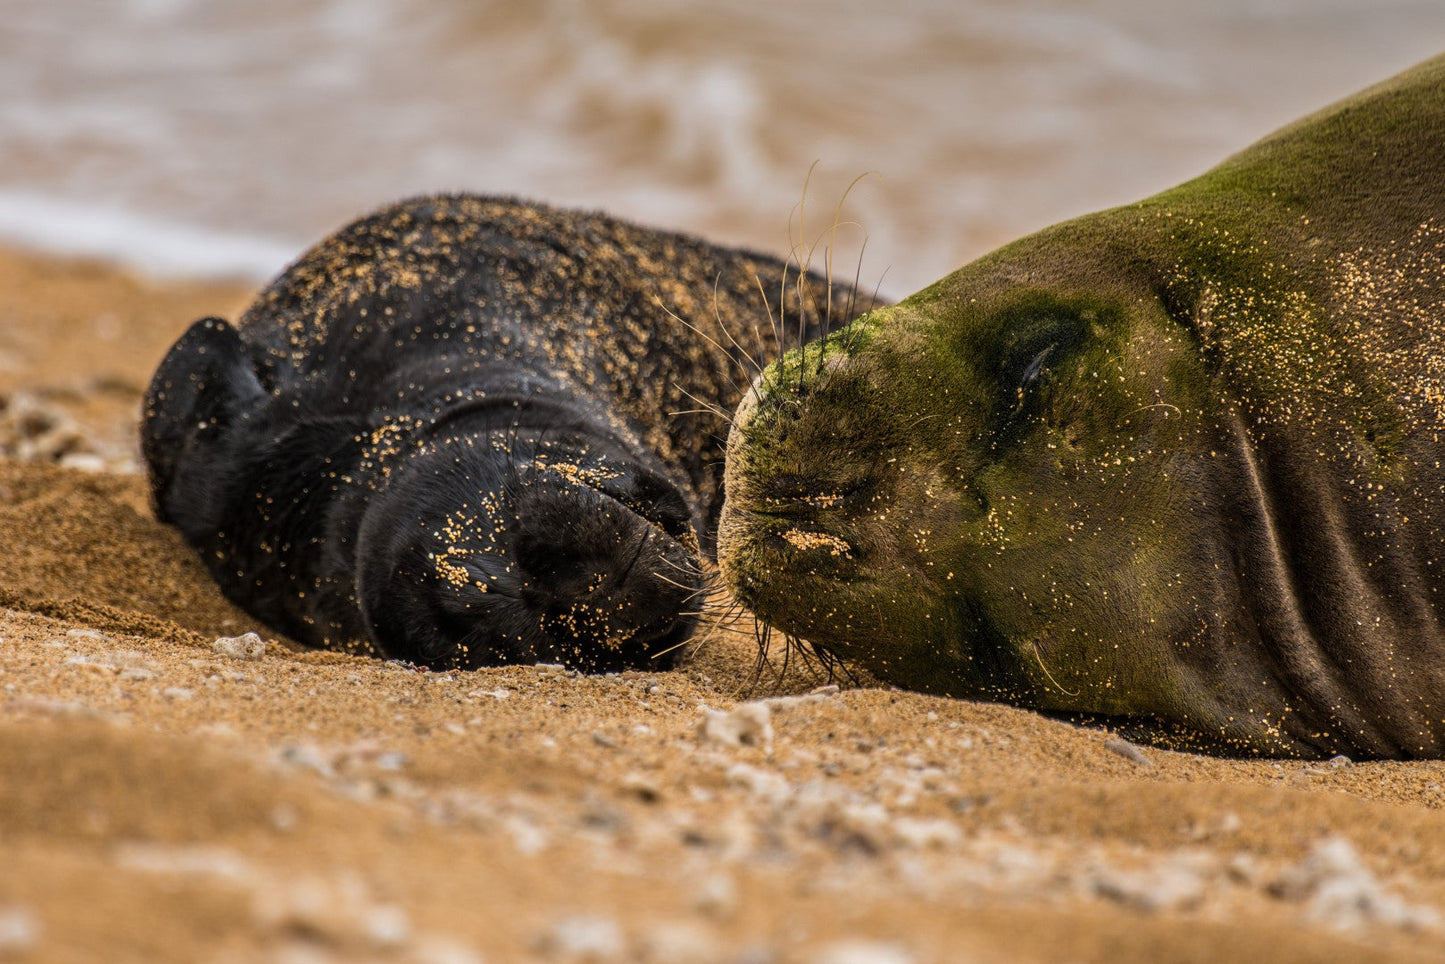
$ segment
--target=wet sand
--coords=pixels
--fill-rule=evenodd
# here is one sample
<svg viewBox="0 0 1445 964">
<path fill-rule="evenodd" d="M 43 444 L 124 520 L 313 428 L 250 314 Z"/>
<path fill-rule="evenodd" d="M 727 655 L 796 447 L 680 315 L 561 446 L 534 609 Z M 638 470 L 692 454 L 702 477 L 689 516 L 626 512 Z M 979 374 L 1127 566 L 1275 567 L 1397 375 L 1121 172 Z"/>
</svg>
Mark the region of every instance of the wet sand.
<svg viewBox="0 0 1445 964">
<path fill-rule="evenodd" d="M 249 293 L 238 286 L 146 283 L 108 268 L 0 252 L 0 854 L 0 961 L 587 961 L 846 962 L 1014 961 L 1435 960 L 1445 956 L 1445 764 L 1231 761 L 1137 748 L 1027 712 L 872 688 L 814 689 L 828 681 L 797 670 L 755 678 L 751 635 L 722 626 L 683 670 L 589 678 L 538 667 L 437 674 L 345 655 L 297 651 L 224 601 L 178 536 L 152 519 L 135 459 L 135 418 L 145 380 L 168 344 L 199 314 L 234 315 Z M 267 641 L 254 660 L 217 651 L 215 640 L 250 631 Z"/>
</svg>

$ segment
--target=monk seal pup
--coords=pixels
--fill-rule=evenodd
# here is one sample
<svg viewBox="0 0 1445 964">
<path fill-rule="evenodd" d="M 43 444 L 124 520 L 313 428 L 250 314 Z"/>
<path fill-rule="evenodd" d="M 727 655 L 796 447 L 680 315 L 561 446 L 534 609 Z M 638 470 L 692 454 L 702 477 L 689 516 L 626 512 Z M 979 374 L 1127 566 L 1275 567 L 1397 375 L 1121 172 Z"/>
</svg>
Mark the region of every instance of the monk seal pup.
<svg viewBox="0 0 1445 964">
<path fill-rule="evenodd" d="M 438 668 L 547 660 L 590 671 L 669 664 L 692 629 L 704 581 L 698 555 L 709 550 L 720 497 L 724 425 L 705 409 L 732 411 L 759 360 L 777 356 L 776 323 L 809 338 L 829 320 L 824 279 L 791 271 L 783 261 L 588 214 L 477 196 L 445 196 L 403 202 L 346 227 L 311 250 L 267 288 L 234 326 L 214 317 L 196 322 L 162 360 L 146 398 L 142 441 L 158 517 L 180 528 L 228 596 L 265 623 L 307 645 L 367 644 L 380 654 Z M 839 322 L 852 290 L 839 284 L 831 289 Z"/>
<path fill-rule="evenodd" d="M 1044 230 L 977 260 L 893 307 L 872 312 L 820 343 L 792 351 L 762 375 L 739 409 L 730 437 L 718 560 L 726 584 L 764 620 L 904 687 L 1105 720 L 1160 742 L 1231 754 L 1438 758 L 1445 749 L 1445 632 L 1440 619 L 1445 546 L 1445 59 L 1436 59 L 1285 128 L 1176 190 Z"/>
</svg>

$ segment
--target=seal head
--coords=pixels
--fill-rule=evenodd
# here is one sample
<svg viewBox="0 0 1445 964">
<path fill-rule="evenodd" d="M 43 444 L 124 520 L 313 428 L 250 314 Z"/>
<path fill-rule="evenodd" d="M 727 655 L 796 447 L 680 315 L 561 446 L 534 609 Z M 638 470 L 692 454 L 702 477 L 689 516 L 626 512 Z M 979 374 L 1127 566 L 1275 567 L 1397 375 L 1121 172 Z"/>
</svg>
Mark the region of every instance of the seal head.
<svg viewBox="0 0 1445 964">
<path fill-rule="evenodd" d="M 438 669 L 548 660 L 591 672 L 672 664 L 696 621 L 706 585 L 702 569 L 721 502 L 722 442 L 717 413 L 732 410 L 742 393 L 736 372 L 778 355 L 780 330 L 812 337 L 841 319 L 851 292 L 836 284 L 838 313 L 818 308 L 805 292 L 824 283 L 783 261 L 591 214 L 496 198 L 456 195 L 405 201 L 349 225 L 308 252 L 266 289 L 235 325 L 214 317 L 194 324 L 162 361 L 147 396 L 142 440 L 158 517 L 179 527 L 231 599 L 277 629 L 308 645 L 364 649 Z"/>
<path fill-rule="evenodd" d="M 873 312 L 822 342 L 790 353 L 758 379 L 739 411 L 730 440 L 718 562 L 729 587 L 765 620 L 906 687 L 1013 703 L 1109 724 L 1166 744 L 1223 752 L 1285 755 L 1438 756 L 1445 751 L 1445 633 L 1438 602 L 1445 557 L 1445 475 L 1438 450 L 1445 428 L 1445 257 L 1445 59 L 1439 59 L 1283 130 L 1196 180 L 1138 204 L 1071 221 L 1004 247 L 891 308 Z"/>
</svg>

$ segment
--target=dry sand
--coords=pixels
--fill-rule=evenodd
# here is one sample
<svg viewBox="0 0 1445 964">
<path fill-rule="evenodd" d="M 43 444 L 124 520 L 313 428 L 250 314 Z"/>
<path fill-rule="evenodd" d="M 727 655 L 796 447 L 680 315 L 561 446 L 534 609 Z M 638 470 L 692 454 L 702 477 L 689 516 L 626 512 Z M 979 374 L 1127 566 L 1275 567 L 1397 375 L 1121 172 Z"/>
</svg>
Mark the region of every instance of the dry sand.
<svg viewBox="0 0 1445 964">
<path fill-rule="evenodd" d="M 223 601 L 177 535 L 152 520 L 135 458 L 134 421 L 145 380 L 170 341 L 201 313 L 233 315 L 248 293 L 231 285 L 150 285 L 104 268 L 0 253 L 0 956 L 0 960 L 590 961 L 805 962 L 1292 960 L 1434 960 L 1445 956 L 1445 764 L 1228 761 L 1142 749 L 1017 710 L 877 689 L 807 692 L 824 681 L 797 674 L 752 686 L 752 639 L 722 631 L 685 670 L 589 678 L 535 667 L 439 674 L 338 654 L 298 652 Z M 256 660 L 217 652 L 214 641 L 256 630 L 267 642 Z"/>
</svg>

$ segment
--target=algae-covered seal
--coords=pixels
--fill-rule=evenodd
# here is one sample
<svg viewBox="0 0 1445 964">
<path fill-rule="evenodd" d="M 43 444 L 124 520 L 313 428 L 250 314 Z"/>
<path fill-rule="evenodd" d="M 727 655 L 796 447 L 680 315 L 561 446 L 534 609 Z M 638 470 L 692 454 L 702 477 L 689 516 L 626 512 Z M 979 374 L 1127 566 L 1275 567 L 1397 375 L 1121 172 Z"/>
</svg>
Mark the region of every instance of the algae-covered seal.
<svg viewBox="0 0 1445 964">
<path fill-rule="evenodd" d="M 999 249 L 895 306 L 870 313 L 820 343 L 792 351 L 762 375 L 739 409 L 730 438 L 718 561 L 727 585 L 764 620 L 900 685 L 953 696 L 997 700 L 1121 725 L 1160 741 L 1240 754 L 1438 757 L 1445 753 L 1445 233 L 1445 57 L 1427 63 L 1277 132 L 1195 180 L 1141 202 L 1058 225 Z"/>
<path fill-rule="evenodd" d="M 693 627 L 704 582 L 698 554 L 708 549 L 720 500 L 723 425 L 712 410 L 731 411 L 760 360 L 777 356 L 780 328 L 809 338 L 850 302 L 851 290 L 793 270 L 785 262 L 595 215 L 477 196 L 446 196 L 404 202 L 352 224 L 313 248 L 266 289 L 235 325 L 203 318 L 179 338 L 156 372 L 145 403 L 143 442 L 158 517 L 180 528 L 230 598 L 277 630 L 312 645 L 368 644 L 381 654 L 439 668 L 552 660 L 589 671 L 670 663 Z"/>
</svg>

